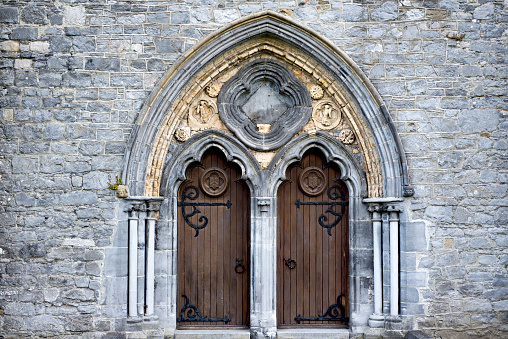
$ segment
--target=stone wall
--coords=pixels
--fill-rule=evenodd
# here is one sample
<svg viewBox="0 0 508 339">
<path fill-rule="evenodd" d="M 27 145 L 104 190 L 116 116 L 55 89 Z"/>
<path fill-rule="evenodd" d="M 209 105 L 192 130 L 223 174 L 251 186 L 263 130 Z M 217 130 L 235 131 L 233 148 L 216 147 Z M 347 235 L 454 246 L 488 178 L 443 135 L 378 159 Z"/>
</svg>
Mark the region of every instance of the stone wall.
<svg viewBox="0 0 508 339">
<path fill-rule="evenodd" d="M 108 187 L 121 174 L 123 158 L 131 128 L 145 100 L 174 61 L 199 40 L 237 18 L 266 9 L 284 13 L 333 41 L 359 65 L 381 94 L 401 136 L 407 154 L 415 195 L 411 200 L 400 234 L 421 232 L 401 249 L 405 254 L 401 267 L 408 286 L 401 299 L 416 306 L 413 310 L 403 310 L 413 327 L 439 338 L 500 337 L 508 331 L 508 257 L 507 158 L 507 42 L 505 30 L 508 19 L 508 4 L 500 1 L 371 1 L 367 2 L 291 1 L 112 1 L 63 0 L 59 1 L 4 1 L 0 10 L 0 120 L 0 190 L 1 194 L 0 217 L 0 336 L 125 332 L 126 295 L 109 293 L 107 276 L 126 276 L 112 255 L 105 255 L 124 234 L 118 230 L 119 201 Z M 127 255 L 115 250 L 118 257 Z"/>
</svg>

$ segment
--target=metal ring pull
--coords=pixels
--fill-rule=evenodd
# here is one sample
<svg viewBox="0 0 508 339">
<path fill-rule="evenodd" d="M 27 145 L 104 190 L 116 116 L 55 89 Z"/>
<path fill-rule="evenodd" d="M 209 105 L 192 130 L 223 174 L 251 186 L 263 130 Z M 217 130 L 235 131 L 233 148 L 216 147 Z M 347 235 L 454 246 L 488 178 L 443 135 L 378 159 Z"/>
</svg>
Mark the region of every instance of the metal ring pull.
<svg viewBox="0 0 508 339">
<path fill-rule="evenodd" d="M 296 266 L 296 261 L 290 258 L 288 259 L 284 259 L 285 265 L 289 267 L 290 269 L 294 269 Z"/>
<path fill-rule="evenodd" d="M 237 264 L 236 265 L 234 269 L 236 273 L 240 274 L 244 273 L 245 269 L 245 267 L 243 263 L 243 259 L 236 259 Z"/>
</svg>

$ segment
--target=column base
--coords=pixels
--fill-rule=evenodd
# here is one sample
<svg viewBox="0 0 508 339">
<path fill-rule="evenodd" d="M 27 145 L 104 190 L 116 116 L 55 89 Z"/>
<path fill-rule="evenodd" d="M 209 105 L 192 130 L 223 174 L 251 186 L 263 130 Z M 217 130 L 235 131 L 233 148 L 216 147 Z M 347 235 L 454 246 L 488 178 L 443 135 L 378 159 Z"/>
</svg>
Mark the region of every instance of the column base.
<svg viewBox="0 0 508 339">
<path fill-rule="evenodd" d="M 379 314 L 372 314 L 369 318 L 369 327 L 374 328 L 384 328 L 385 324 L 385 318 L 383 315 Z"/>
</svg>

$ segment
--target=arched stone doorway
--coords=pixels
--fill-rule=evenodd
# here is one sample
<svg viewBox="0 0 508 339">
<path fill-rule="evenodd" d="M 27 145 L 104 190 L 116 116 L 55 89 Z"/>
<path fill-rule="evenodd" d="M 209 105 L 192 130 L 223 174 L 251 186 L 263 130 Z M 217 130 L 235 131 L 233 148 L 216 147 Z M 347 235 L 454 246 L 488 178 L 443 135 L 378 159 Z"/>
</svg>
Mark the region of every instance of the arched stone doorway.
<svg viewBox="0 0 508 339">
<path fill-rule="evenodd" d="M 287 169 L 303 157 L 308 150 L 317 150 L 322 156 L 323 162 L 335 168 L 349 195 L 349 208 L 347 230 L 347 292 L 348 328 L 353 331 L 371 326 L 384 326 L 381 269 L 380 216 L 389 212 L 394 237 L 398 239 L 398 215 L 403 197 L 411 194 L 404 155 L 399 138 L 383 103 L 376 91 L 361 71 L 345 54 L 324 38 L 277 13 L 261 12 L 233 23 L 194 47 L 164 78 L 147 103 L 133 131 L 124 171 L 131 196 L 126 204 L 137 206 L 147 201 L 162 200 L 160 208 L 130 208 L 133 228 L 145 212 L 156 237 L 156 247 L 146 250 L 161 259 L 158 263 L 167 267 L 155 277 L 147 264 L 145 293 L 129 291 L 130 304 L 146 303 L 152 314 L 135 307 L 129 308 L 129 317 L 157 315 L 159 324 L 171 335 L 177 327 L 177 320 L 185 306 L 179 303 L 178 272 L 179 244 L 178 210 L 186 179 L 186 171 L 193 163 L 200 162 L 210 149 L 220 150 L 227 162 L 235 164 L 250 194 L 249 328 L 253 336 L 275 337 L 278 331 L 277 310 L 277 235 L 279 210 L 277 192 L 286 179 Z M 398 267 L 393 263 L 390 284 L 391 316 L 398 317 Z M 398 254 L 398 241 L 392 241 L 390 254 Z M 133 266 L 129 272 L 134 282 L 137 268 Z M 368 298 L 374 292 L 374 300 Z"/>
</svg>

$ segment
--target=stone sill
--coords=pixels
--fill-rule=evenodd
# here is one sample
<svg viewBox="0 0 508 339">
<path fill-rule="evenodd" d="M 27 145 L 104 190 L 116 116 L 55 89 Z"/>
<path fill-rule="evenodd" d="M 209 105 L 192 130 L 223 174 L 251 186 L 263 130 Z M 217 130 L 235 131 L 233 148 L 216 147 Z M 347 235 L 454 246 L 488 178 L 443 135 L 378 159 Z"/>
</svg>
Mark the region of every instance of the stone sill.
<svg viewBox="0 0 508 339">
<path fill-rule="evenodd" d="M 219 329 L 217 330 L 175 330 L 175 339 L 220 339 L 224 338 L 233 339 L 250 339 L 250 330 L 246 329 L 236 330 Z"/>
<path fill-rule="evenodd" d="M 277 331 L 277 338 L 282 339 L 310 339 L 317 338 L 338 339 L 349 339 L 350 330 L 346 329 L 323 329 L 310 328 L 306 329 L 282 329 Z"/>
</svg>

